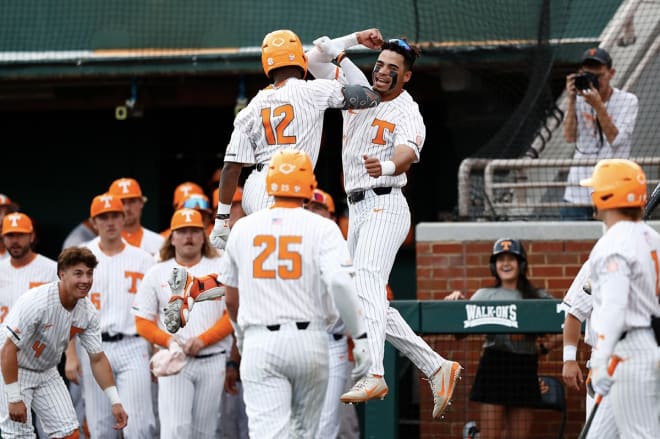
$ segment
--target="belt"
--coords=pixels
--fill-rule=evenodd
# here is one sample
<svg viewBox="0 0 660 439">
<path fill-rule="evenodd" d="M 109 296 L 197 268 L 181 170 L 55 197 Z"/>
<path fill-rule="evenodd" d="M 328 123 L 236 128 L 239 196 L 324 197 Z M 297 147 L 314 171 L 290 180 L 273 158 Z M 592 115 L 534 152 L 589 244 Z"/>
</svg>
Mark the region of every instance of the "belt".
<svg viewBox="0 0 660 439">
<path fill-rule="evenodd" d="M 333 333 L 332 336 L 335 341 L 337 341 L 343 338 L 344 335 L 339 333 Z"/>
<path fill-rule="evenodd" d="M 300 330 L 305 330 L 310 324 L 310 322 L 306 321 L 308 322 L 295 322 L 296 327 Z M 279 331 L 281 326 L 280 324 L 275 324 L 273 325 L 267 325 L 266 328 L 270 331 Z"/>
<path fill-rule="evenodd" d="M 197 355 L 193 358 L 199 359 L 203 359 L 215 356 L 216 355 L 223 354 L 223 355 L 227 352 L 224 350 L 206 354 L 198 355 Z"/>
<path fill-rule="evenodd" d="M 353 204 L 364 200 L 365 196 L 367 190 L 358 190 L 350 192 L 347 196 L 349 203 Z M 390 194 L 392 190 L 392 187 L 376 187 L 370 189 L 377 195 L 381 195 Z"/>
<path fill-rule="evenodd" d="M 256 164 L 256 170 L 260 172 L 267 164 L 268 163 L 260 163 Z"/>
<path fill-rule="evenodd" d="M 101 336 L 103 342 L 115 342 L 123 340 L 124 338 L 139 337 L 139 335 L 137 334 L 131 335 L 119 333 L 114 335 L 110 335 L 109 333 L 103 332 Z"/>
</svg>

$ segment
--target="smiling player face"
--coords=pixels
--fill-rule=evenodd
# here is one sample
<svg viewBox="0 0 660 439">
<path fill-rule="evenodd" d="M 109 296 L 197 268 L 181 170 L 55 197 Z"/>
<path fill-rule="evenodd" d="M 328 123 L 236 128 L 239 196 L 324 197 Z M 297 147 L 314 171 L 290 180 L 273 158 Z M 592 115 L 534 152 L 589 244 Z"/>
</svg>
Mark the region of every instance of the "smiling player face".
<svg viewBox="0 0 660 439">
<path fill-rule="evenodd" d="M 380 54 L 372 72 L 372 85 L 374 90 L 378 91 L 381 95 L 381 100 L 386 101 L 394 98 L 400 94 L 406 82 L 410 80 L 412 72 L 406 69 L 403 55 L 390 50 L 383 50 Z"/>
</svg>

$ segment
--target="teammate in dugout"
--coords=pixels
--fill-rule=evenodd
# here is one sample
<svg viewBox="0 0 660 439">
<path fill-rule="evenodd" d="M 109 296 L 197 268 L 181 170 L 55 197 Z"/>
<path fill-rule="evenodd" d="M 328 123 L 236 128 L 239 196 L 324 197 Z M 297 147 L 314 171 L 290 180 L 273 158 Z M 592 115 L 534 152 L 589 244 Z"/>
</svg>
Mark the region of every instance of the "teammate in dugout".
<svg viewBox="0 0 660 439">
<path fill-rule="evenodd" d="M 115 430 L 120 430 L 127 426 L 128 416 L 123 407 L 115 384 L 111 367 L 102 349 L 99 315 L 87 297 L 92 285 L 94 270 L 98 262 L 92 252 L 85 248 L 71 247 L 62 251 L 58 257 L 57 268 L 59 280 L 36 287 L 23 294 L 8 315 L 3 329 L 7 337 L 1 351 L 1 363 L 3 382 L 0 391 L 0 426 L 3 438 L 34 437 L 30 409 L 37 414 L 48 437 L 57 438 L 79 438 L 79 425 L 68 390 L 57 370 L 57 365 L 70 338 L 77 335 L 88 354 L 95 380 L 109 399 Z"/>
<path fill-rule="evenodd" d="M 155 367 L 154 372 L 158 377 L 158 409 L 160 421 L 160 439 L 215 438 L 219 422 L 224 381 L 226 359 L 233 342 L 233 330 L 222 299 L 198 304 L 188 324 L 172 336 L 160 322 L 165 318 L 162 310 L 169 301 L 171 292 L 167 282 L 174 267 L 185 267 L 192 274 L 201 276 L 218 269 L 219 255 L 216 249 L 210 244 L 200 212 L 193 209 L 185 208 L 175 211 L 171 219 L 170 234 L 163 245 L 159 255 L 160 262 L 149 269 L 138 289 L 132 308 L 138 333 L 154 345 L 169 351 L 170 356 L 165 356 L 165 361 L 179 362 L 182 367 L 174 374 L 160 374 Z"/>
<path fill-rule="evenodd" d="M 137 334 L 134 318 L 131 313 L 131 307 L 136 293 L 145 273 L 155 262 L 153 255 L 142 249 L 128 244 L 122 238 L 122 227 L 124 223 L 124 206 L 121 200 L 108 193 L 95 196 L 90 206 L 90 215 L 100 236 L 84 245 L 96 256 L 98 262 L 90 295 L 90 299 L 99 310 L 101 335 L 103 348 L 112 367 L 117 386 L 122 393 L 127 413 L 139 422 L 130 423 L 124 434 L 127 439 L 152 437 L 156 428 L 151 389 L 151 377 L 149 369 L 149 343 Z M 107 399 L 94 383 L 92 370 L 85 356 L 79 358 L 76 354 L 75 344 L 73 339 L 67 351 L 65 370 L 68 379 L 83 382 L 83 395 L 90 436 L 95 439 L 116 439 L 111 427 L 113 421 L 106 415 L 109 411 Z"/>
<path fill-rule="evenodd" d="M 214 229 L 211 234 L 211 241 L 219 249 L 224 248 L 229 232 L 229 216 L 232 197 L 238 184 L 241 171 L 244 166 L 257 165 L 245 181 L 242 205 L 247 215 L 271 205 L 274 200 L 265 191 L 265 178 L 268 164 L 275 152 L 284 148 L 302 150 L 309 154 L 315 166 L 320 148 L 325 110 L 329 108 L 366 108 L 377 106 L 381 97 L 368 86 L 343 84 L 333 79 L 306 80 L 308 57 L 314 55 L 304 53 L 300 38 L 290 30 L 277 30 L 265 35 L 262 45 L 262 64 L 264 72 L 273 83 L 265 89 L 261 90 L 235 118 L 233 131 L 224 156 L 224 163 L 219 182 L 219 201 Z M 349 47 L 359 43 L 374 49 L 380 46 L 382 39 L 378 29 L 369 29 L 345 36 L 343 42 Z M 350 70 L 353 77 L 365 76 L 349 59 L 340 62 L 341 70 Z"/>
<path fill-rule="evenodd" d="M 646 438 L 657 437 L 660 430 L 660 338 L 660 334 L 654 334 L 652 320 L 660 318 L 658 255 L 660 251 L 660 235 L 642 220 L 647 196 L 646 177 L 641 167 L 632 161 L 624 159 L 607 159 L 599 162 L 594 169 L 592 177 L 581 181 L 580 185 L 592 189 L 592 200 L 597 216 L 605 225 L 606 231 L 593 248 L 589 257 L 591 289 L 593 300 L 592 321 L 597 336 L 591 357 L 591 379 L 594 391 L 610 400 L 613 417 L 603 416 L 598 410 L 586 438 Z M 613 358 L 622 358 L 612 375 L 608 372 L 609 364 Z"/>
<path fill-rule="evenodd" d="M 402 39 L 393 39 L 383 43 L 372 73 L 372 88 L 381 95 L 381 104 L 368 109 L 343 111 L 343 135 L 342 158 L 344 185 L 348 195 L 349 209 L 348 245 L 356 270 L 355 283 L 364 309 L 369 335 L 369 349 L 374 362 L 368 374 L 340 398 L 345 403 L 357 403 L 387 396 L 388 387 L 384 378 L 384 344 L 386 339 L 409 358 L 428 378 L 434 401 L 433 418 L 440 417 L 450 402 L 462 368 L 459 363 L 443 358 L 412 330 L 396 309 L 392 308 L 386 298 L 386 287 L 398 250 L 407 236 L 411 222 L 410 210 L 402 190 L 407 182 L 406 172 L 419 160 L 425 136 L 425 126 L 417 104 L 404 88 L 412 76 L 413 65 L 420 53 L 419 48 Z M 346 58 L 342 38 L 331 40 L 326 36 L 315 40 L 317 51 L 310 54 L 309 70 L 317 78 L 337 77 L 350 82 L 370 86 L 364 75 L 354 76 L 352 71 L 338 72 L 332 60 L 341 60 L 342 66 Z"/>
</svg>

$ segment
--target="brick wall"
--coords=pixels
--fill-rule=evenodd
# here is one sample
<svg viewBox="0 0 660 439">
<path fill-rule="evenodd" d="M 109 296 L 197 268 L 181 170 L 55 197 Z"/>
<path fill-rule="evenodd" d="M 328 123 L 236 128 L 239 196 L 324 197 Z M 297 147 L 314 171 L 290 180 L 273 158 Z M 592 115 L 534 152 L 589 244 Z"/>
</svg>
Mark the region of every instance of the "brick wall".
<svg viewBox="0 0 660 439">
<path fill-rule="evenodd" d="M 502 236 L 522 239 L 528 254 L 530 280 L 538 287 L 546 288 L 554 297 L 561 299 L 603 230 L 598 222 L 579 223 L 518 223 L 485 223 L 480 227 L 474 224 L 466 225 L 464 230 L 460 223 L 433 224 L 426 230 L 418 224 L 416 250 L 417 276 L 417 299 L 422 300 L 441 300 L 451 291 L 458 289 L 470 296 L 476 289 L 492 285 L 493 279 L 488 266 L 493 243 Z M 428 334 L 423 337 L 441 355 L 460 362 L 465 368 L 463 378 L 456 389 L 453 403 L 443 420 L 439 422 L 430 420 L 433 403 L 427 380 L 420 378 L 420 438 L 462 438 L 463 425 L 470 420 L 479 421 L 479 405 L 468 400 L 469 393 L 481 352 L 482 336 L 476 334 L 457 341 L 453 335 L 436 335 Z M 568 412 L 565 437 L 577 437 L 584 421 L 585 399 L 584 391 L 577 392 L 566 390 Z M 545 439 L 556 439 L 560 421 L 560 413 L 546 410 L 536 410 L 532 438 Z M 539 374 L 561 377 L 562 359 L 561 346 L 539 360 Z M 580 364 L 584 365 L 589 354 L 588 347 L 581 343 L 578 354 Z"/>
</svg>

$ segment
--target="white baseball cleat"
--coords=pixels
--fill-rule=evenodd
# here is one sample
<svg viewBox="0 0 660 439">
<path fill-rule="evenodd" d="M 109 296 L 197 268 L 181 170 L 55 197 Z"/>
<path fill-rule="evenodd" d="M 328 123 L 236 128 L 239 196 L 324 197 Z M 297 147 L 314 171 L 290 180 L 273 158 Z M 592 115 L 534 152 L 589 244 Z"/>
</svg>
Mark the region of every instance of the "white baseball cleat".
<svg viewBox="0 0 660 439">
<path fill-rule="evenodd" d="M 342 395 L 340 399 L 345 403 L 359 403 L 368 401 L 377 398 L 384 399 L 388 393 L 388 387 L 383 377 L 369 374 L 362 378 L 347 392 Z"/>
<path fill-rule="evenodd" d="M 447 361 L 429 378 L 429 382 L 434 400 L 433 419 L 438 418 L 446 410 L 447 406 L 451 404 L 451 399 L 457 382 L 460 378 L 462 368 L 458 362 L 451 361 Z"/>
</svg>

